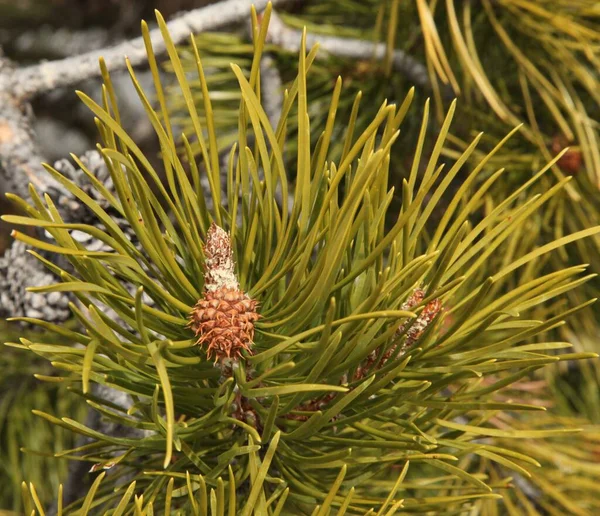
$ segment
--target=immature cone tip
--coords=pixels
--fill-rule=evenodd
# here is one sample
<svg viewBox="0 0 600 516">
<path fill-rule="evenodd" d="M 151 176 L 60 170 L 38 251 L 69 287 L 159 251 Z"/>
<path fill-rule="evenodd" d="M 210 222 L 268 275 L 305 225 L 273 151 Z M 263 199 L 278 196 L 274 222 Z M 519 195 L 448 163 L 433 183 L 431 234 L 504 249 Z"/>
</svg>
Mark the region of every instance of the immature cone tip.
<svg viewBox="0 0 600 516">
<path fill-rule="evenodd" d="M 207 234 L 207 239 L 204 249 L 206 263 L 205 282 L 204 287 L 206 291 L 214 291 L 222 288 L 239 289 L 239 285 L 236 277 L 230 238 L 228 234 L 220 227 L 213 222 L 210 227 Z"/>
<path fill-rule="evenodd" d="M 204 295 L 196 304 L 190 316 L 190 326 L 198 337 L 197 344 L 205 346 L 208 359 L 214 357 L 216 361 L 228 358 L 238 359 L 244 350 L 251 352 L 254 334 L 254 324 L 260 316 L 256 311 L 258 303 L 239 289 L 239 285 L 235 272 L 230 237 L 223 229 L 213 223 L 209 229 L 204 249 L 206 264 Z"/>
</svg>

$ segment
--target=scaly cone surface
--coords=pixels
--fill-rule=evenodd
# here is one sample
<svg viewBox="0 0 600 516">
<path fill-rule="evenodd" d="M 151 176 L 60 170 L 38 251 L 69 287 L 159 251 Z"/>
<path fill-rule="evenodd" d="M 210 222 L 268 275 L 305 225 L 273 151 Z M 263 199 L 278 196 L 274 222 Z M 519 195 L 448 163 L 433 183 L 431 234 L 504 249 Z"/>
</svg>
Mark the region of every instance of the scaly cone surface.
<svg viewBox="0 0 600 516">
<path fill-rule="evenodd" d="M 229 235 L 221 228 L 213 223 L 209 229 L 204 249 L 206 264 L 204 295 L 196 304 L 190 316 L 190 325 L 198 338 L 197 344 L 205 347 L 208 358 L 220 361 L 226 358 L 238 359 L 244 350 L 251 352 L 254 335 L 254 324 L 259 318 L 256 308 L 258 303 L 241 290 L 234 269 L 234 262 Z"/>
</svg>

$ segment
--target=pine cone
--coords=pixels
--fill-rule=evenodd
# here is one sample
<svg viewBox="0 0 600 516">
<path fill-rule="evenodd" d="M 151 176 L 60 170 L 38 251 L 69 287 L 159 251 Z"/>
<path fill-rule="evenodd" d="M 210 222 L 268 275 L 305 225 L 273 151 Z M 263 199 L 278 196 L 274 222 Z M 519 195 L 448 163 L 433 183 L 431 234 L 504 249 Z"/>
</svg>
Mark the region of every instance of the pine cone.
<svg viewBox="0 0 600 516">
<path fill-rule="evenodd" d="M 198 301 L 192 313 L 190 325 L 198 338 L 197 345 L 206 344 L 207 356 L 209 360 L 214 353 L 216 359 L 231 358 L 239 358 L 243 350 L 250 351 L 254 336 L 254 324 L 260 316 L 256 313 L 257 302 L 238 289 L 223 288 L 213 291 L 208 291 L 203 298 Z"/>
<path fill-rule="evenodd" d="M 238 359 L 244 350 L 250 352 L 254 336 L 254 324 L 260 316 L 256 311 L 258 303 L 240 289 L 234 269 L 233 255 L 229 236 L 224 230 L 213 223 L 209 229 L 204 249 L 206 261 L 204 295 L 196 304 L 190 316 L 190 326 L 198 337 L 197 344 L 206 346 L 206 352 L 209 359 L 214 355 L 215 361 L 227 358 Z"/>
<path fill-rule="evenodd" d="M 27 317 L 41 319 L 56 323 L 63 322 L 69 318 L 71 314 L 68 304 L 70 299 L 68 295 L 58 292 L 48 294 L 31 292 L 27 291 L 27 287 L 51 285 L 56 282 L 56 277 L 35 257 L 27 252 L 27 245 L 19 241 L 15 241 L 0 258 L 0 317 Z"/>
</svg>

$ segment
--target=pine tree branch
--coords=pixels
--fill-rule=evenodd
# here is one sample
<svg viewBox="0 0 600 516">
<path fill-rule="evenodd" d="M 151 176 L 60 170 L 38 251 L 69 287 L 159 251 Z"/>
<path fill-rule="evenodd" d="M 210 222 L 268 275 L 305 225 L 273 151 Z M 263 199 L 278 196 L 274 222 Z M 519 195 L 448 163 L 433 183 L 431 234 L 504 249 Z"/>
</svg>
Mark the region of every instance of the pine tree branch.
<svg viewBox="0 0 600 516">
<path fill-rule="evenodd" d="M 374 59 L 382 60 L 386 53 L 386 45 L 363 40 L 325 35 L 313 34 L 308 33 L 306 37 L 306 45 L 308 50 L 317 44 L 321 50 L 338 57 L 356 59 Z M 430 89 L 431 85 L 427 69 L 425 65 L 402 50 L 395 50 L 392 59 L 392 66 L 394 70 L 404 75 L 410 81 L 423 88 Z M 269 25 L 268 40 L 286 50 L 292 52 L 299 52 L 303 32 L 286 26 L 280 18 L 273 11 Z"/>
<path fill-rule="evenodd" d="M 98 63 L 99 57 L 103 56 L 110 72 L 126 68 L 124 56 L 128 56 L 133 67 L 145 64 L 147 59 L 144 43 L 141 37 L 105 49 L 95 50 L 73 57 L 41 63 L 23 68 L 16 67 L 0 53 L 0 172 L 4 180 L 4 189 L 26 199 L 30 198 L 28 186 L 31 182 L 41 194 L 47 193 L 54 199 L 67 199 L 67 203 L 56 202 L 65 221 L 78 223 L 85 212 L 65 189 L 45 171 L 41 164 L 44 160 L 36 141 L 36 137 L 32 128 L 33 112 L 28 100 L 39 94 L 49 92 L 61 87 L 69 86 L 100 75 Z M 12 252 L 7 254 L 12 258 L 0 263 L 0 285 L 4 285 L 4 314 L 14 316 L 29 316 L 41 313 L 48 320 L 64 320 L 66 297 L 61 295 L 52 306 L 39 305 L 39 296 L 29 295 L 25 289 L 38 283 L 43 274 L 48 275 L 39 262 L 28 255 L 18 259 Z M 168 30 L 175 44 L 184 42 L 191 34 L 221 27 L 225 25 L 246 20 L 253 4 L 259 12 L 267 6 L 267 0 L 225 0 L 215 4 L 190 11 L 167 23 Z M 155 54 L 160 55 L 167 50 L 159 29 L 154 29 L 150 33 Z M 280 5 L 290 0 L 272 0 L 273 5 Z M 23 251 L 23 246 L 16 246 L 14 251 Z"/>
</svg>

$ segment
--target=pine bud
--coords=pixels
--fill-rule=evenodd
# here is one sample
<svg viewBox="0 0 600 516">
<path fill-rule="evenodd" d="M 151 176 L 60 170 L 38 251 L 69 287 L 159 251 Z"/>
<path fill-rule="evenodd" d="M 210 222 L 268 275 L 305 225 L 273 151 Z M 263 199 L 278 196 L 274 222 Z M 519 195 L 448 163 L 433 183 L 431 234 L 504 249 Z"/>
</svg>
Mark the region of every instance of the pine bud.
<svg viewBox="0 0 600 516">
<path fill-rule="evenodd" d="M 408 348 L 412 347 L 421 336 L 442 308 L 441 301 L 436 298 L 429 302 L 423 309 L 416 320 L 404 324 L 399 327 L 397 333 L 402 334 L 406 329 L 407 324 L 411 324 L 406 332 L 405 339 L 401 352 L 401 356 Z M 409 310 L 421 303 L 426 295 L 424 290 L 417 288 L 413 292 L 407 301 L 401 307 L 402 310 Z"/>
<path fill-rule="evenodd" d="M 205 347 L 208 359 L 214 357 L 216 361 L 228 358 L 238 359 L 244 350 L 250 352 L 254 336 L 254 324 L 260 316 L 256 311 L 258 303 L 240 290 L 235 272 L 230 237 L 223 229 L 213 223 L 209 229 L 204 249 L 206 264 L 204 295 L 196 304 L 190 316 L 190 326 L 198 337 L 197 344 Z"/>
<path fill-rule="evenodd" d="M 581 151 L 576 148 L 571 148 L 560 157 L 556 163 L 562 171 L 570 175 L 575 175 L 579 172 L 583 165 L 583 157 Z M 564 136 L 560 135 L 555 135 L 552 140 L 551 150 L 556 154 L 557 154 L 570 145 L 570 144 Z"/>
<path fill-rule="evenodd" d="M 404 336 L 397 357 L 401 357 L 415 344 L 443 307 L 441 301 L 435 298 L 426 305 L 416 319 L 407 322 L 400 325 L 396 331 L 396 337 Z M 383 355 L 377 364 L 378 350 L 372 351 L 367 357 L 356 369 L 352 377 L 354 381 L 362 379 L 375 369 L 379 369 L 384 366 L 389 359 L 395 354 L 398 348 L 398 343 L 389 348 Z M 424 300 L 426 296 L 426 291 L 420 288 L 416 288 L 405 302 L 401 306 L 401 310 L 406 311 L 410 311 Z"/>
</svg>

